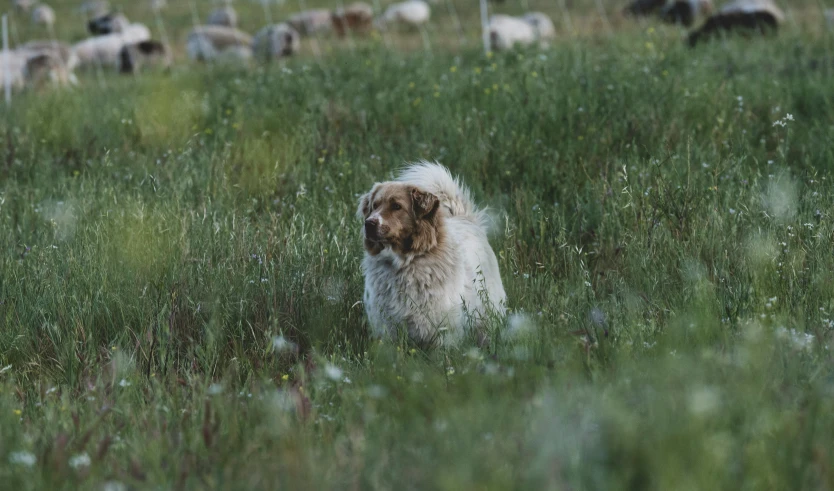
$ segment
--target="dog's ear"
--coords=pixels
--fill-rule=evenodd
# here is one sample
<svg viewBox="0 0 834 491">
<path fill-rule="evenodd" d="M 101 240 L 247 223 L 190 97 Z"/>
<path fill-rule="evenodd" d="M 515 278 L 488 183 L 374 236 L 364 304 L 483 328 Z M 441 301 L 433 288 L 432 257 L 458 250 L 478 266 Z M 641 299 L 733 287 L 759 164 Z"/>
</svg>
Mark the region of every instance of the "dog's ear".
<svg viewBox="0 0 834 491">
<path fill-rule="evenodd" d="M 376 183 L 369 192 L 365 194 L 360 197 L 357 212 L 357 217 L 362 219 L 366 219 L 371 213 L 372 197 L 378 186 L 378 183 Z"/>
<path fill-rule="evenodd" d="M 413 188 L 411 192 L 412 203 L 415 216 L 419 219 L 431 220 L 433 218 L 439 207 L 440 203 L 439 199 L 434 194 L 418 189 L 420 188 Z"/>
<path fill-rule="evenodd" d="M 414 229 L 405 246 L 406 251 L 417 253 L 427 253 L 438 246 L 441 240 L 441 232 L 439 228 L 439 224 L 436 219 L 440 201 L 434 194 L 422 190 L 418 188 L 412 188 L 411 192 L 412 208 L 417 219 Z"/>
</svg>

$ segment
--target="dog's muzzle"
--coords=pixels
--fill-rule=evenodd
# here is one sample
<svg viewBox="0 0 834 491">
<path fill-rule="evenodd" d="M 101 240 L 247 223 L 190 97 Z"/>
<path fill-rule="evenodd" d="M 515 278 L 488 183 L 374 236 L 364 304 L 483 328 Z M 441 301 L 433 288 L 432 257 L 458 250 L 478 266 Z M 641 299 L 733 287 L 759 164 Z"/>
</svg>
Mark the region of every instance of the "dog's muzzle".
<svg viewBox="0 0 834 491">
<path fill-rule="evenodd" d="M 367 219 L 364 223 L 364 231 L 366 239 L 375 240 L 379 240 L 379 223 L 378 219 Z"/>
</svg>

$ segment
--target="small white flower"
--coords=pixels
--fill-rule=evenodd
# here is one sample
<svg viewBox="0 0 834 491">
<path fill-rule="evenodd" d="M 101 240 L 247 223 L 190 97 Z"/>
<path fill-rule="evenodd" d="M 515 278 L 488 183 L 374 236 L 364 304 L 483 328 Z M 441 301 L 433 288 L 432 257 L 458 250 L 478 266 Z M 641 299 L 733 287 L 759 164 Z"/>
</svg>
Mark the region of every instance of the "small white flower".
<svg viewBox="0 0 834 491">
<path fill-rule="evenodd" d="M 217 383 L 212 383 L 209 387 L 207 391 L 209 395 L 217 395 L 223 392 L 223 386 Z"/>
<path fill-rule="evenodd" d="M 384 387 L 377 385 L 372 385 L 367 388 L 367 395 L 374 399 L 381 399 L 386 396 L 386 391 Z"/>
<path fill-rule="evenodd" d="M 704 415 L 713 412 L 720 404 L 720 396 L 715 389 L 708 387 L 703 387 L 692 391 L 689 395 L 689 408 L 691 412 L 697 415 Z"/>
<path fill-rule="evenodd" d="M 283 335 L 273 337 L 273 350 L 276 352 L 281 352 L 294 351 L 296 347 L 295 343 L 287 340 Z"/>
<path fill-rule="evenodd" d="M 9 464 L 20 465 L 27 467 L 31 467 L 34 466 L 37 460 L 35 455 L 29 452 L 23 451 L 17 451 L 9 453 Z"/>
<path fill-rule="evenodd" d="M 325 366 L 324 371 L 325 375 L 330 379 L 334 381 L 340 381 L 342 378 L 342 370 L 336 366 L 329 363 Z"/>
<path fill-rule="evenodd" d="M 792 344 L 794 348 L 808 350 L 812 347 L 815 337 L 814 335 L 797 331 L 796 329 L 791 329 L 789 330 L 784 327 L 779 327 L 776 331 L 777 337 L 787 340 Z"/>
<path fill-rule="evenodd" d="M 129 488 L 123 483 L 118 481 L 108 481 L 103 484 L 101 488 L 102 491 L 125 491 Z"/>
<path fill-rule="evenodd" d="M 130 382 L 123 378 L 119 383 L 118 385 L 121 387 L 128 387 L 132 384 Z"/>
<path fill-rule="evenodd" d="M 91 459 L 87 453 L 82 453 L 69 458 L 69 466 L 76 470 L 83 467 L 87 467 L 91 465 Z"/>
</svg>

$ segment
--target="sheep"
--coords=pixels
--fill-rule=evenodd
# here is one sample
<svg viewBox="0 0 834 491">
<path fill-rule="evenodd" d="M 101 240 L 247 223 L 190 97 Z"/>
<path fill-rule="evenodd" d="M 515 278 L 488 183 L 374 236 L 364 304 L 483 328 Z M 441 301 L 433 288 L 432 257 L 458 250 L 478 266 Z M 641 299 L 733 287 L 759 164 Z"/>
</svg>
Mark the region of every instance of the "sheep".
<svg viewBox="0 0 834 491">
<path fill-rule="evenodd" d="M 135 74 L 139 72 L 142 67 L 148 65 L 158 65 L 166 68 L 170 67 L 171 61 L 169 50 L 161 43 L 157 41 L 149 40 L 136 43 L 126 44 L 121 48 L 119 59 L 119 72 L 124 73 Z"/>
<path fill-rule="evenodd" d="M 36 4 L 36 0 L 13 0 L 13 8 L 19 12 L 29 12 Z"/>
<path fill-rule="evenodd" d="M 78 10 L 89 18 L 96 18 L 107 14 L 110 9 L 109 3 L 105 0 L 87 0 L 80 6 Z"/>
<path fill-rule="evenodd" d="M 56 16 L 54 10 L 49 6 L 45 4 L 39 4 L 32 10 L 31 19 L 33 24 L 51 27 L 54 25 Z"/>
<path fill-rule="evenodd" d="M 430 7 L 424 0 L 408 0 L 407 1 L 390 5 L 386 10 L 380 19 L 379 23 L 380 27 L 384 27 L 390 24 L 398 24 L 404 26 L 418 27 L 424 25 L 429 21 L 431 12 Z"/>
<path fill-rule="evenodd" d="M 247 60 L 252 57 L 252 49 L 253 39 L 249 34 L 234 28 L 212 25 L 196 26 L 189 34 L 186 45 L 187 54 L 192 60 L 203 61 L 220 59 L 225 60 Z"/>
<path fill-rule="evenodd" d="M 206 24 L 211 25 L 230 27 L 236 27 L 237 25 L 238 19 L 236 11 L 230 6 L 225 6 L 211 12 L 208 17 Z"/>
<path fill-rule="evenodd" d="M 491 17 L 489 27 L 490 44 L 492 48 L 498 51 L 511 49 L 516 45 L 528 46 L 537 43 L 541 46 L 545 46 L 547 41 L 555 37 L 555 29 L 549 17 L 542 13 L 534 12 L 527 14 L 521 18 L 498 14 Z"/>
<path fill-rule="evenodd" d="M 102 35 L 123 32 L 130 24 L 130 23 L 126 16 L 120 13 L 109 13 L 92 19 L 87 23 L 88 31 L 93 35 Z"/>
<path fill-rule="evenodd" d="M 265 27 L 255 34 L 253 42 L 253 53 L 260 59 L 264 61 L 269 61 L 290 56 L 298 52 L 300 48 L 300 34 L 286 22 Z"/>
<path fill-rule="evenodd" d="M 522 19 L 533 27 L 538 41 L 551 40 L 555 38 L 556 32 L 554 25 L 550 17 L 543 13 L 539 12 L 531 12 L 522 16 Z"/>
<path fill-rule="evenodd" d="M 331 18 L 334 30 L 339 37 L 345 37 L 349 31 L 354 32 L 367 32 L 371 28 L 373 21 L 373 8 L 365 2 L 355 2 L 346 7 L 337 9 L 331 13 Z"/>
<path fill-rule="evenodd" d="M 51 54 L 47 53 L 37 53 L 33 51 L 21 49 L 0 53 L 0 83 L 5 83 L 7 77 L 12 88 L 18 90 L 29 86 L 36 87 L 40 86 L 47 80 L 60 85 L 76 84 L 77 80 L 72 72 L 68 70 L 64 62 Z"/>
<path fill-rule="evenodd" d="M 300 12 L 289 17 L 286 22 L 296 30 L 301 35 L 309 35 L 324 31 L 332 30 L 333 25 L 330 11 L 326 9 L 314 9 Z"/>
<path fill-rule="evenodd" d="M 71 46 L 65 43 L 51 40 L 37 40 L 30 41 L 18 47 L 18 51 L 24 51 L 36 54 L 45 54 L 50 55 L 59 59 L 66 65 L 67 69 L 71 71 L 75 69 L 79 61 Z"/>
<path fill-rule="evenodd" d="M 150 32 L 147 27 L 141 24 L 135 23 L 126 27 L 123 32 L 116 32 L 99 36 L 95 36 L 82 41 L 73 46 L 73 51 L 78 58 L 79 66 L 83 67 L 96 66 L 119 67 L 121 50 L 126 45 L 150 40 Z"/>
<path fill-rule="evenodd" d="M 681 24 L 687 27 L 691 26 L 699 15 L 712 13 L 713 5 L 711 0 L 675 0 L 665 6 L 660 13 L 661 18 L 667 22 L 675 24 Z"/>
<path fill-rule="evenodd" d="M 722 32 L 728 32 L 740 29 L 749 32 L 757 32 L 763 34 L 777 30 L 779 25 L 784 21 L 784 13 L 770 0 L 737 0 L 721 8 L 717 13 L 710 16 L 702 27 L 690 34 L 688 42 L 691 47 L 695 46 L 702 40 L 710 39 L 716 34 Z"/>
<path fill-rule="evenodd" d="M 639 16 L 646 16 L 651 15 L 659 11 L 667 2 L 667 0 L 635 0 L 625 8 L 624 13 L 628 15 Z"/>
<path fill-rule="evenodd" d="M 501 14 L 496 14 L 491 17 L 489 23 L 489 32 L 491 48 L 498 51 L 511 49 L 514 45 L 518 44 L 526 46 L 535 43 L 535 35 L 533 27 L 530 24 L 519 18 Z"/>
</svg>

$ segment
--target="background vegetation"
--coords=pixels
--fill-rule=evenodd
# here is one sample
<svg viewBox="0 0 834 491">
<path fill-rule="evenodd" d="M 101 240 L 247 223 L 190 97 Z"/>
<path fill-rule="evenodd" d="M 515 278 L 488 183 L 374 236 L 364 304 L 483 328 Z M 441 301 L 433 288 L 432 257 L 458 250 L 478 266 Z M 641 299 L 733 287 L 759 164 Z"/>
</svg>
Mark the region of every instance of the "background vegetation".
<svg viewBox="0 0 834 491">
<path fill-rule="evenodd" d="M 437 5 L 427 54 L 420 33 L 406 32 L 346 42 L 323 38 L 318 58 L 311 51 L 284 64 L 254 69 L 181 64 L 169 72 L 122 79 L 115 74 L 85 74 L 78 89 L 23 93 L 0 116 L 0 476 L 9 489 L 81 488 L 499 489 L 830 489 L 834 484 L 834 371 L 832 367 L 832 176 L 834 121 L 831 43 L 817 3 L 794 4 L 786 27 L 775 39 L 726 39 L 690 51 L 677 28 L 623 19 L 611 3 L 604 18 L 594 3 L 531 4 L 552 14 L 561 35 L 551 48 L 485 56 L 479 47 L 476 4 L 454 2 L 465 29 L 462 43 L 443 4 Z M 423 353 L 410 345 L 370 340 L 363 315 L 360 226 L 354 215 L 358 195 L 411 159 L 437 159 L 459 174 L 498 219 L 492 238 L 513 313 L 482 351 L 473 344 Z M 171 40 L 183 40 L 192 19 L 187 2 L 162 12 Z M 56 30 L 62 39 L 80 38 L 84 31 L 67 2 Z M 260 27 L 261 4 L 236 4 L 251 32 Z M 154 24 L 149 10 L 124 4 L 132 18 Z M 276 21 L 297 7 L 273 4 L 268 6 Z M 18 37 L 37 36 L 18 14 Z M 510 1 L 498 11 L 521 11 Z"/>
</svg>

